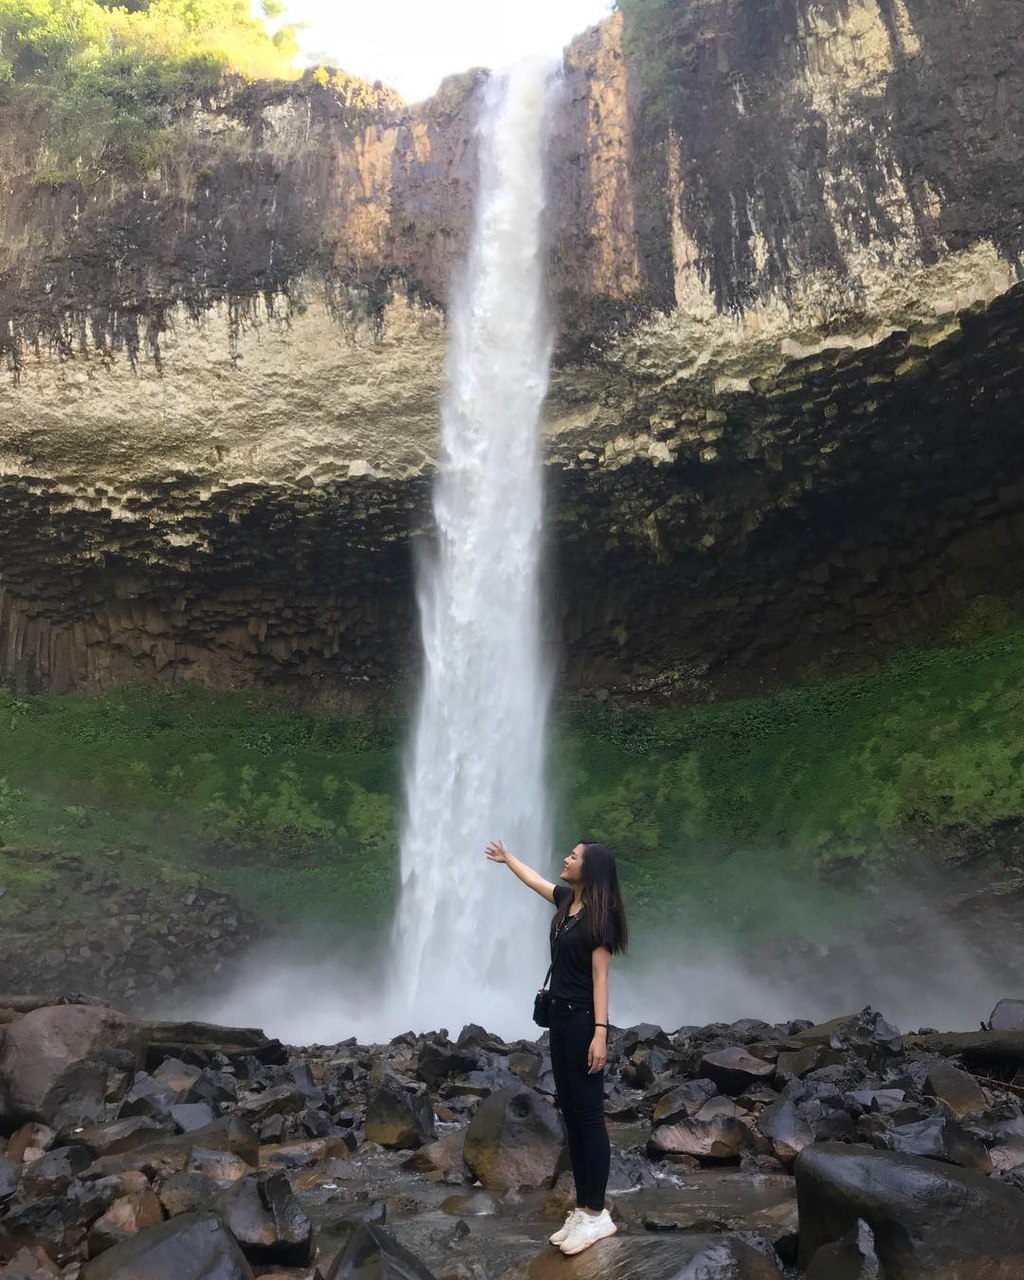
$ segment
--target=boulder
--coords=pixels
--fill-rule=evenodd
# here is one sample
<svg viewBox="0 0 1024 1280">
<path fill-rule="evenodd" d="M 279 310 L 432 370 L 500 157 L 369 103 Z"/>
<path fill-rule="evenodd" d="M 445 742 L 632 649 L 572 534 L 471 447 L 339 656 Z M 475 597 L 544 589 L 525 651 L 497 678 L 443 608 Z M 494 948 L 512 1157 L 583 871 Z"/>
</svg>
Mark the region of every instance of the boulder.
<svg viewBox="0 0 1024 1280">
<path fill-rule="evenodd" d="M 436 1136 L 433 1107 L 427 1095 L 411 1093 L 395 1085 L 388 1084 L 377 1092 L 366 1110 L 365 1131 L 367 1140 L 392 1149 L 414 1149 L 434 1140 Z"/>
<path fill-rule="evenodd" d="M 87 1238 L 89 1256 L 94 1257 L 136 1235 L 160 1224 L 163 1220 L 163 1213 L 159 1199 L 151 1189 L 145 1188 L 119 1198 L 90 1227 Z"/>
<path fill-rule="evenodd" d="M 251 1172 L 252 1166 L 241 1157 L 229 1151 L 213 1150 L 197 1146 L 191 1151 L 186 1166 L 186 1171 L 197 1172 L 213 1180 L 221 1188 L 229 1187 Z"/>
<path fill-rule="evenodd" d="M 1024 1031 L 1024 999 L 1014 998 L 1004 998 L 999 1000 L 989 1016 L 987 1027 L 994 1031 Z"/>
<path fill-rule="evenodd" d="M 423 1263 L 381 1226 L 370 1223 L 365 1223 L 357 1227 L 347 1245 L 327 1269 L 323 1280 L 434 1280 L 433 1275 Z"/>
<path fill-rule="evenodd" d="M 652 1118 L 655 1125 L 670 1124 L 691 1117 L 711 1098 L 717 1093 L 717 1085 L 709 1079 L 701 1078 L 690 1081 L 672 1090 L 659 1099 L 655 1106 Z"/>
<path fill-rule="evenodd" d="M 36 1120 L 57 1128 L 82 1120 L 103 1119 L 110 1066 L 99 1056 L 113 1050 L 129 1050 L 137 1060 L 142 1050 L 137 1025 L 110 1008 L 92 1005 L 64 1005 L 34 1009 L 7 1028 L 0 1044 L 0 1123 L 10 1125 Z"/>
<path fill-rule="evenodd" d="M 873 1233 L 865 1222 L 859 1221 L 851 1231 L 839 1241 L 818 1249 L 804 1280 L 883 1280 L 880 1264 L 875 1250 Z"/>
<path fill-rule="evenodd" d="M 83 1280 L 254 1280 L 253 1273 L 241 1249 L 223 1223 L 211 1212 L 178 1217 L 151 1228 L 111 1248 L 87 1264 L 83 1272 Z"/>
<path fill-rule="evenodd" d="M 648 1140 L 647 1149 L 651 1156 L 681 1155 L 694 1157 L 704 1162 L 719 1163 L 738 1159 L 742 1151 L 751 1145 L 752 1133 L 742 1120 L 730 1116 L 716 1115 L 707 1120 L 690 1119 L 655 1129 Z"/>
<path fill-rule="evenodd" d="M 974 1169 L 987 1175 L 992 1172 L 993 1162 L 987 1148 L 976 1136 L 948 1117 L 935 1116 L 912 1123 L 895 1127 L 885 1135 L 884 1144 L 889 1150 L 927 1157 Z"/>
<path fill-rule="evenodd" d="M 467 1129 L 463 1152 L 466 1165 L 485 1188 L 501 1190 L 512 1187 L 538 1188 L 553 1183 L 564 1148 L 564 1135 L 561 1120 L 554 1108 L 538 1094 L 521 1088 L 517 1090 L 501 1090 L 484 1100 L 475 1113 Z"/>
<path fill-rule="evenodd" d="M 311 1260 L 314 1249 L 313 1227 L 298 1202 L 285 1175 L 281 1173 L 247 1175 L 221 1196 L 216 1203 L 215 1208 L 253 1265 L 306 1266 Z"/>
<path fill-rule="evenodd" d="M 9 1139 L 5 1153 L 10 1160 L 29 1162 L 36 1159 L 51 1147 L 56 1137 L 55 1130 L 48 1126 L 37 1123 L 30 1123 L 19 1128 Z"/>
<path fill-rule="evenodd" d="M 84 1238 L 87 1224 L 83 1221 L 81 1207 L 75 1199 L 65 1194 L 21 1203 L 15 1201 L 0 1220 L 0 1260 L 11 1258 L 21 1248 L 43 1247 L 51 1257 L 57 1258 L 74 1251 Z"/>
<path fill-rule="evenodd" d="M 800 1224 L 799 1260 L 806 1269 L 820 1248 L 841 1241 L 862 1220 L 871 1228 L 885 1280 L 956 1280 L 976 1274 L 987 1280 L 1018 1280 L 1024 1273 L 1024 1196 L 1017 1190 L 975 1172 L 924 1158 L 857 1146 L 820 1144 L 804 1148 L 795 1164 Z"/>
<path fill-rule="evenodd" d="M 0 1155 L 0 1207 L 13 1196 L 18 1186 L 21 1174 L 21 1164 Z"/>
<path fill-rule="evenodd" d="M 792 1101 L 783 1100 L 769 1106 L 761 1113 L 756 1126 L 759 1132 L 770 1142 L 773 1154 L 786 1168 L 791 1167 L 802 1149 L 815 1141 L 814 1130 Z"/>
<path fill-rule="evenodd" d="M 164 1211 L 169 1218 L 188 1213 L 193 1213 L 208 1207 L 214 1200 L 221 1190 L 218 1184 L 208 1175 L 192 1170 L 184 1170 L 172 1174 L 161 1183 L 157 1193 Z"/>
<path fill-rule="evenodd" d="M 65 1191 L 77 1175 L 90 1165 L 91 1157 L 84 1147 L 76 1145 L 52 1149 L 22 1169 L 20 1193 L 24 1199 L 60 1195 Z"/>
<path fill-rule="evenodd" d="M 957 1117 L 985 1111 L 987 1103 L 981 1087 L 973 1076 L 946 1063 L 938 1063 L 930 1069 L 925 1081 L 923 1092 L 944 1102 Z"/>
<path fill-rule="evenodd" d="M 85 1128 L 75 1134 L 75 1139 L 95 1157 L 122 1154 L 153 1143 L 169 1135 L 170 1131 L 157 1121 L 145 1116 L 133 1116 Z"/>
<path fill-rule="evenodd" d="M 715 1083 L 723 1093 L 733 1096 L 761 1081 L 765 1081 L 774 1075 L 776 1066 L 755 1057 L 742 1047 L 733 1046 L 722 1050 L 705 1055 L 700 1062 L 700 1072 Z"/>
</svg>

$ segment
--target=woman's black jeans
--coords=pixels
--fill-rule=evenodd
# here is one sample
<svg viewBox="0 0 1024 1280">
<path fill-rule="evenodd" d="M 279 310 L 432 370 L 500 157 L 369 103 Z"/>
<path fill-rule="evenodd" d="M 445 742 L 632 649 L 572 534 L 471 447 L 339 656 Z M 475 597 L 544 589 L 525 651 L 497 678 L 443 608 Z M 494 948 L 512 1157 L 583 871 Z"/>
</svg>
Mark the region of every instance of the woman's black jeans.
<svg viewBox="0 0 1024 1280">
<path fill-rule="evenodd" d="M 577 1205 L 586 1209 L 603 1210 L 610 1166 L 610 1145 L 604 1113 L 604 1070 L 589 1075 L 587 1061 L 589 1047 L 594 1034 L 594 1016 L 592 1008 L 552 998 L 549 1034 L 550 1054 L 558 1101 L 567 1131 L 569 1153 L 576 1187 Z"/>
</svg>

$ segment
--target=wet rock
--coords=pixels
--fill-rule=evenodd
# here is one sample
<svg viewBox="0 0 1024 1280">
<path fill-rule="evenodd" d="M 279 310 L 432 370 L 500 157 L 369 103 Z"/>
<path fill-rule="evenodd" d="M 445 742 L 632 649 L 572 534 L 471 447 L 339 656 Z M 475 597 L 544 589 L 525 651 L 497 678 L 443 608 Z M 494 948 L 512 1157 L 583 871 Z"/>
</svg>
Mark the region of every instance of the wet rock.
<svg viewBox="0 0 1024 1280">
<path fill-rule="evenodd" d="M 850 1091 L 847 1097 L 865 1111 L 884 1114 L 893 1113 L 905 1105 L 906 1096 L 903 1089 L 875 1089 L 873 1090 L 856 1090 Z"/>
<path fill-rule="evenodd" d="M 603 1280 L 756 1280 L 781 1280 L 779 1265 L 749 1241 L 739 1235 L 677 1232 L 670 1230 L 645 1237 L 620 1236 L 597 1245 L 568 1266 L 557 1250 L 546 1248 L 525 1267 L 510 1274 L 520 1280 L 559 1280 L 569 1274 Z"/>
<path fill-rule="evenodd" d="M 953 1120 L 942 1116 L 936 1116 L 893 1128 L 885 1137 L 884 1144 L 890 1150 L 912 1155 L 923 1156 L 977 1170 L 986 1175 L 992 1172 L 993 1164 L 987 1148 L 980 1140 Z"/>
<path fill-rule="evenodd" d="M 306 1096 L 304 1092 L 290 1085 L 282 1085 L 251 1095 L 239 1101 L 235 1107 L 235 1113 L 241 1118 L 254 1126 L 273 1115 L 289 1115 L 302 1111 L 306 1105 Z"/>
<path fill-rule="evenodd" d="M 81 1209 L 78 1203 L 68 1195 L 58 1195 L 23 1203 L 15 1202 L 0 1220 L 0 1258 L 10 1258 L 21 1248 L 43 1247 L 52 1258 L 62 1257 L 72 1252 L 84 1238 L 87 1224 L 83 1223 Z"/>
<path fill-rule="evenodd" d="M 422 1094 L 413 1094 L 394 1086 L 387 1086 L 379 1090 L 367 1108 L 365 1130 L 367 1140 L 392 1149 L 414 1149 L 434 1140 L 436 1136 L 433 1108 L 429 1098 Z"/>
<path fill-rule="evenodd" d="M 6 1266 L 0 1266 L 0 1280 L 48 1280 L 52 1277 L 59 1277 L 63 1274 L 61 1270 L 45 1251 L 39 1247 L 31 1248 L 26 1247 L 19 1250 Z"/>
<path fill-rule="evenodd" d="M 222 1188 L 233 1184 L 247 1175 L 252 1167 L 248 1162 L 231 1152 L 205 1149 L 197 1146 L 191 1152 L 186 1167 L 186 1171 L 197 1172 L 210 1178 Z"/>
<path fill-rule="evenodd" d="M 987 1139 L 989 1143 L 988 1151 L 994 1170 L 998 1172 L 1005 1171 L 1024 1163 L 1024 1118 L 1018 1115 L 996 1121 L 990 1128 Z"/>
<path fill-rule="evenodd" d="M 406 1160 L 404 1167 L 435 1176 L 446 1182 L 460 1183 L 472 1179 L 463 1157 L 464 1132 L 453 1132 L 434 1142 L 422 1147 Z"/>
<path fill-rule="evenodd" d="M 82 1129 L 75 1134 L 76 1141 L 88 1150 L 93 1157 L 122 1154 L 153 1143 L 152 1142 L 170 1134 L 170 1130 L 157 1121 L 145 1116 L 134 1116 Z"/>
<path fill-rule="evenodd" d="M 35 1119 L 56 1128 L 82 1120 L 103 1119 L 110 1066 L 98 1057 L 106 1050 L 129 1049 L 134 1056 L 142 1051 L 137 1025 L 112 1009 L 93 1005 L 65 1005 L 33 1009 L 8 1027 L 0 1045 L 0 1121 L 10 1126 Z"/>
<path fill-rule="evenodd" d="M 942 1100 L 957 1117 L 984 1111 L 987 1103 L 981 1087 L 973 1076 L 946 1063 L 938 1063 L 930 1069 L 924 1084 L 924 1094 Z"/>
<path fill-rule="evenodd" d="M 656 1103 L 652 1118 L 656 1125 L 671 1124 L 694 1115 L 707 1101 L 717 1093 L 717 1086 L 711 1079 L 699 1078 L 688 1082 L 668 1092 Z"/>
<path fill-rule="evenodd" d="M 862 1219 L 873 1231 L 877 1253 L 887 1280 L 930 1280 L 957 1274 L 953 1264 L 976 1267 L 986 1280 L 1017 1280 L 1024 1272 L 1024 1198 L 1015 1190 L 972 1171 L 922 1158 L 857 1146 L 822 1144 L 804 1148 L 795 1164 L 801 1230 L 799 1252 L 800 1266 L 808 1267 L 819 1249 L 843 1239 Z"/>
<path fill-rule="evenodd" d="M 874 1238 L 870 1228 L 864 1221 L 858 1221 L 856 1227 L 834 1244 L 826 1245 L 818 1249 L 806 1275 L 806 1280 L 883 1280 L 880 1263 L 874 1245 Z"/>
<path fill-rule="evenodd" d="M 203 1073 L 202 1068 L 184 1062 L 179 1058 L 169 1057 L 158 1065 L 152 1074 L 152 1079 L 163 1085 L 178 1098 L 184 1100 Z"/>
<path fill-rule="evenodd" d="M 1024 1000 L 1016 998 L 1004 998 L 999 1000 L 990 1015 L 987 1024 L 988 1028 L 995 1031 L 1024 1031 Z"/>
<path fill-rule="evenodd" d="M 76 1176 L 91 1164 L 91 1157 L 84 1147 L 75 1145 L 53 1149 L 23 1168 L 19 1193 L 24 1199 L 58 1195 L 66 1190 Z"/>
<path fill-rule="evenodd" d="M 192 1213 L 207 1208 L 222 1190 L 210 1175 L 193 1170 L 183 1170 L 169 1176 L 160 1184 L 157 1194 L 162 1206 L 168 1217 L 175 1217 L 187 1213 Z"/>
<path fill-rule="evenodd" d="M 213 1213 L 178 1216 L 118 1244 L 87 1264 L 83 1272 L 83 1280 L 253 1280 L 253 1273 L 241 1249 L 230 1233 Z"/>
<path fill-rule="evenodd" d="M 757 1130 L 769 1141 L 774 1155 L 786 1168 L 791 1167 L 802 1149 L 812 1143 L 815 1137 L 814 1131 L 792 1101 L 782 1100 L 766 1108 L 757 1120 Z"/>
<path fill-rule="evenodd" d="M 17 1161 L 28 1161 L 36 1159 L 52 1146 L 56 1136 L 55 1130 L 45 1125 L 37 1123 L 30 1123 L 19 1128 L 10 1138 L 5 1153 L 9 1159 Z"/>
<path fill-rule="evenodd" d="M 483 1101 L 471 1120 L 466 1133 L 463 1157 L 469 1169 L 486 1189 L 547 1186 L 553 1181 L 564 1147 L 564 1134 L 560 1118 L 552 1106 L 536 1093 L 520 1089 L 499 1091 Z"/>
<path fill-rule="evenodd" d="M 89 1256 L 95 1257 L 143 1231 L 158 1225 L 164 1220 L 160 1201 L 151 1189 L 147 1188 L 117 1199 L 104 1214 L 93 1223 L 88 1232 L 87 1241 Z"/>
<path fill-rule="evenodd" d="M 732 1096 L 757 1083 L 771 1078 L 775 1071 L 774 1065 L 754 1057 L 743 1047 L 733 1046 L 722 1050 L 705 1055 L 700 1062 L 700 1072 L 714 1082 L 723 1093 Z"/>
<path fill-rule="evenodd" d="M 743 1150 L 751 1145 L 752 1138 L 751 1131 L 744 1122 L 734 1117 L 717 1115 L 708 1120 L 689 1119 L 655 1129 L 649 1138 L 647 1148 L 650 1155 L 656 1158 L 668 1155 L 693 1156 L 702 1162 L 717 1163 L 737 1160 Z"/>
<path fill-rule="evenodd" d="M 172 1122 L 183 1132 L 194 1132 L 214 1123 L 216 1117 L 210 1105 L 205 1102 L 175 1104 L 169 1108 L 169 1116 Z"/>
<path fill-rule="evenodd" d="M 119 1114 L 120 1118 L 139 1117 L 146 1117 L 165 1123 L 169 1120 L 171 1107 L 178 1103 L 180 1095 L 166 1083 L 158 1080 L 144 1072 L 140 1072 L 134 1079 L 121 1103 Z"/>
<path fill-rule="evenodd" d="M 19 1182 L 21 1174 L 21 1165 L 17 1162 L 9 1159 L 5 1156 L 0 1156 L 0 1206 L 14 1194 Z"/>
<path fill-rule="evenodd" d="M 311 1259 L 314 1247 L 312 1225 L 300 1206 L 285 1175 L 281 1173 L 247 1175 L 219 1198 L 215 1208 L 253 1265 L 305 1266 Z"/>
<path fill-rule="evenodd" d="M 368 1223 L 358 1227 L 346 1246 L 325 1272 L 324 1280 L 434 1280 L 433 1275 L 421 1260 L 404 1247 L 383 1227 Z"/>
<path fill-rule="evenodd" d="M 442 1081 L 452 1076 L 460 1076 L 477 1069 L 479 1062 L 479 1054 L 449 1043 L 430 1040 L 420 1048 L 416 1061 L 415 1070 L 416 1077 L 432 1089 L 436 1089 Z"/>
</svg>

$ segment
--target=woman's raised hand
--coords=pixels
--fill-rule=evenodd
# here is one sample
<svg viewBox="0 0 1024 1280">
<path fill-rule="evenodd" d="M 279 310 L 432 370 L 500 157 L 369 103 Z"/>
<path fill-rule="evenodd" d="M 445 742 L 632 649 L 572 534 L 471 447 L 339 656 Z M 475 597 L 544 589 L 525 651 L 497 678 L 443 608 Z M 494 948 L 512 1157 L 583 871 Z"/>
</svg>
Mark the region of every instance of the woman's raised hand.
<svg viewBox="0 0 1024 1280">
<path fill-rule="evenodd" d="M 485 852 L 488 859 L 498 863 L 506 863 L 509 856 L 509 852 L 504 845 L 502 841 L 496 840 L 487 845 Z"/>
</svg>

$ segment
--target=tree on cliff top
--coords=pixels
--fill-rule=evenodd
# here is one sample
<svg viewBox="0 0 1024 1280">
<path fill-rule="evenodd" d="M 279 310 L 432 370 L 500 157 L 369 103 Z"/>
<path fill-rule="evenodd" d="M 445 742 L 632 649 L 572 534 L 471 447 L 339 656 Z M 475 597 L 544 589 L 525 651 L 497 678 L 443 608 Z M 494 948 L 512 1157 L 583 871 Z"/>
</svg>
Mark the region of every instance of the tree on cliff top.
<svg viewBox="0 0 1024 1280">
<path fill-rule="evenodd" d="M 295 78 L 296 28 L 285 24 L 272 31 L 268 24 L 281 14 L 276 0 L 263 0 L 262 16 L 253 16 L 248 0 L 129 0 L 124 6 L 92 0 L 0 0 L 0 92 L 8 103 L 21 101 L 40 108 L 47 120 L 38 182 L 59 182 L 85 171 L 144 170 L 157 160 L 176 117 L 205 93 L 213 92 L 226 72 L 249 78 Z"/>
</svg>

